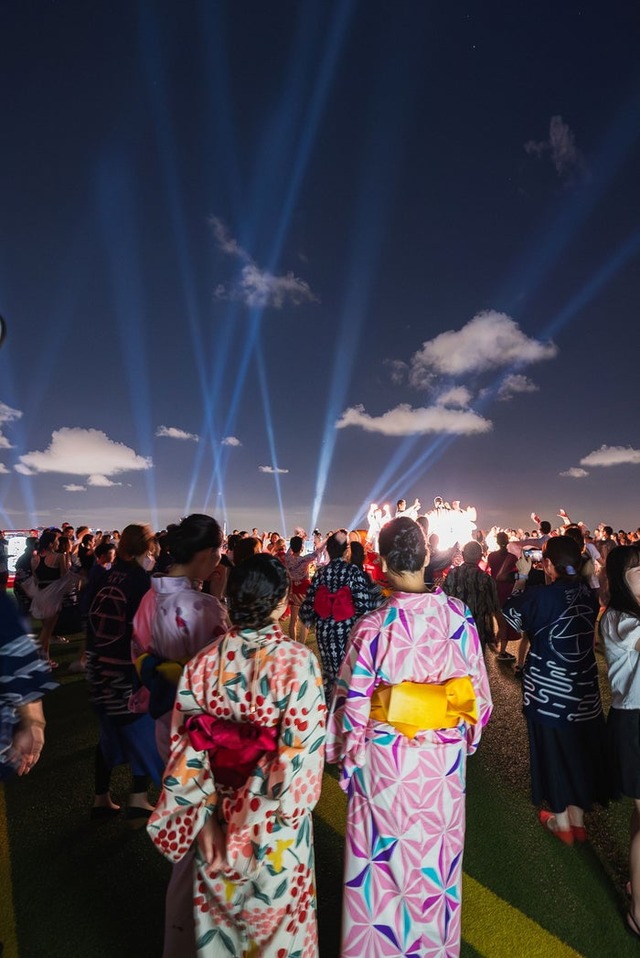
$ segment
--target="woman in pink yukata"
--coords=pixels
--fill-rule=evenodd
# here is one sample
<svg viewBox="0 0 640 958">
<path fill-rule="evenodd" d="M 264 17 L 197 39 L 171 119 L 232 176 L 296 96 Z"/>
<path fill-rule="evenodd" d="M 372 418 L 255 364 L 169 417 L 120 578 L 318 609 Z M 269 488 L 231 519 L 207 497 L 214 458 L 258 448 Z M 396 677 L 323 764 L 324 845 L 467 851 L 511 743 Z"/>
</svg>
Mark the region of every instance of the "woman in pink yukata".
<svg viewBox="0 0 640 958">
<path fill-rule="evenodd" d="M 469 610 L 459 600 L 446 596 L 440 588 L 426 593 L 422 573 L 429 559 L 422 528 L 410 518 L 398 517 L 381 529 L 379 546 L 385 572 L 394 592 L 382 607 L 362 617 L 354 627 L 335 692 L 328 724 L 327 759 L 341 765 L 341 784 L 348 795 L 341 958 L 380 958 L 390 955 L 412 958 L 455 958 L 460 951 L 462 858 L 464 845 L 466 757 L 476 749 L 493 707 L 478 634 Z"/>
</svg>

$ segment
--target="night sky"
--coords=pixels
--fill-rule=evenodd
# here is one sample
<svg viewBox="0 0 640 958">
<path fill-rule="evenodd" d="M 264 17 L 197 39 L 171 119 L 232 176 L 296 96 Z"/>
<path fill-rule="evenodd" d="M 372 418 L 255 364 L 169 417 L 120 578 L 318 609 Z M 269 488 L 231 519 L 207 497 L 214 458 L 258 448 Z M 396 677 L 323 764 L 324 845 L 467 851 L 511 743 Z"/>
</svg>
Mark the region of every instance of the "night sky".
<svg viewBox="0 0 640 958">
<path fill-rule="evenodd" d="M 106 528 L 147 520 L 158 528 L 192 511 L 210 512 L 231 528 L 362 527 L 368 504 L 418 496 L 427 508 L 435 496 L 477 505 L 479 525 L 531 526 L 530 511 L 552 520 L 561 506 L 575 519 L 633 529 L 640 524 L 636 492 L 640 470 L 637 382 L 640 287 L 640 15 L 632 3 L 457 3 L 303 0 L 21 2 L 0 7 L 0 310 L 8 329 L 0 354 L 0 524 L 9 529 L 67 521 Z"/>
</svg>

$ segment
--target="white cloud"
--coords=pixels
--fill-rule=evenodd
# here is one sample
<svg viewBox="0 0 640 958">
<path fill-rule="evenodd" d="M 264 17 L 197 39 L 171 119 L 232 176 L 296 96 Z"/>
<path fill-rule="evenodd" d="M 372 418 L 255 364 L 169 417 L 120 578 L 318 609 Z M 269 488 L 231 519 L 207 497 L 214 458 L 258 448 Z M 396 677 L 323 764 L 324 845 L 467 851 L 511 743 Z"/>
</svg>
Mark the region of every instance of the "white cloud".
<svg viewBox="0 0 640 958">
<path fill-rule="evenodd" d="M 287 469 L 279 468 L 275 468 L 271 466 L 259 466 L 259 471 L 268 474 L 286 474 L 290 471 Z"/>
<path fill-rule="evenodd" d="M 210 216 L 209 222 L 213 230 L 216 241 L 218 246 L 221 250 L 229 255 L 235 256 L 246 261 L 250 261 L 250 256 L 231 235 L 223 221 L 219 218 L 215 216 Z"/>
<path fill-rule="evenodd" d="M 560 115 L 551 117 L 548 140 L 538 141 L 531 140 L 525 143 L 524 150 L 528 153 L 541 157 L 548 152 L 559 177 L 565 178 L 577 171 L 585 173 L 586 169 L 584 158 L 576 146 L 574 134 Z"/>
<path fill-rule="evenodd" d="M 62 485 L 64 490 L 73 493 L 86 491 L 86 487 L 83 485 L 73 483 L 71 484 Z"/>
<path fill-rule="evenodd" d="M 435 403 L 439 406 L 452 406 L 462 408 L 466 408 L 472 400 L 472 394 L 468 388 L 463 386 L 450 388 L 436 397 Z"/>
<path fill-rule="evenodd" d="M 9 422 L 21 418 L 23 414 L 22 412 L 11 407 L 0 401 L 0 423 Z"/>
<path fill-rule="evenodd" d="M 199 442 L 199 435 L 190 433 L 176 427 L 169 427 L 162 425 L 157 428 L 156 433 L 155 432 L 156 437 L 164 437 L 181 440 L 190 440 L 195 442 Z"/>
<path fill-rule="evenodd" d="M 240 281 L 231 287 L 221 284 L 216 289 L 216 297 L 222 299 L 240 299 L 252 308 L 265 308 L 269 306 L 280 309 L 288 300 L 296 306 L 306 302 L 319 302 L 318 298 L 312 291 L 308 283 L 290 272 L 283 275 L 277 275 L 260 268 L 253 262 L 242 267 Z"/>
<path fill-rule="evenodd" d="M 401 360 L 384 359 L 384 364 L 389 367 L 391 381 L 396 385 L 400 385 L 405 381 L 409 367 L 407 363 Z"/>
<path fill-rule="evenodd" d="M 4 463 L 0 463 L 0 474 L 7 474 L 10 472 L 9 471 Z"/>
<path fill-rule="evenodd" d="M 0 402 L 0 424 L 14 421 L 22 417 L 22 412 L 9 406 L 4 403 Z M 13 447 L 0 428 L 0 448 L 5 449 L 13 448 Z"/>
<path fill-rule="evenodd" d="M 244 262 L 239 280 L 231 284 L 217 284 L 214 295 L 220 299 L 240 299 L 249 306 L 255 308 L 265 308 L 269 306 L 280 309 L 288 301 L 297 306 L 305 302 L 318 302 L 318 298 L 312 291 L 308 283 L 290 272 L 283 275 L 278 275 L 259 267 L 245 249 L 232 237 L 224 223 L 217 217 L 211 216 L 210 221 L 218 247 L 224 252 Z"/>
<path fill-rule="evenodd" d="M 424 343 L 410 361 L 410 382 L 419 389 L 432 383 L 435 374 L 458 376 L 506 367 L 516 364 L 528 364 L 556 357 L 558 350 L 552 342 L 545 343 L 527 336 L 508 315 L 491 310 L 481 312 L 459 330 L 449 330 Z"/>
<path fill-rule="evenodd" d="M 223 439 L 221 445 L 228 446 L 237 447 L 242 445 L 241 441 L 237 437 L 233 436 L 228 436 Z"/>
<path fill-rule="evenodd" d="M 370 432 L 375 432 L 391 436 L 398 436 L 428 434 L 442 434 L 463 435 L 484 433 L 492 429 L 492 423 L 470 410 L 455 410 L 437 406 L 426 408 L 413 408 L 407 404 L 402 404 L 378 417 L 373 417 L 366 413 L 362 405 L 348 408 L 336 424 L 336 428 L 345 428 L 349 426 L 356 426 Z"/>
<path fill-rule="evenodd" d="M 498 391 L 498 399 L 502 401 L 510 401 L 515 395 L 525 393 L 531 393 L 539 391 L 539 387 L 530 379 L 526 376 L 521 374 L 512 374 L 505 377 Z"/>
<path fill-rule="evenodd" d="M 588 471 L 584 469 L 576 467 L 572 467 L 564 472 L 560 472 L 559 475 L 562 477 L 574 478 L 578 479 L 586 477 L 589 475 Z"/>
<path fill-rule="evenodd" d="M 31 476 L 36 474 L 36 471 L 31 469 L 27 466 L 20 463 L 16 463 L 18 464 L 14 464 L 14 470 L 20 474 L 27 476 Z"/>
<path fill-rule="evenodd" d="M 131 449 L 122 443 L 111 440 L 100 430 L 75 427 L 64 427 L 53 432 L 49 446 L 44 451 L 33 451 L 19 457 L 20 463 L 14 467 L 24 475 L 51 472 L 82 476 L 98 475 L 105 477 L 129 471 L 150 469 L 153 465 L 152 459 L 138 455 Z"/>
<path fill-rule="evenodd" d="M 640 450 L 633 449 L 632 447 L 610 446 L 603 444 L 599 449 L 592 452 L 580 460 L 581 466 L 599 466 L 606 467 L 624 464 L 640 464 Z"/>
<path fill-rule="evenodd" d="M 98 473 L 89 475 L 87 479 L 87 484 L 91 486 L 104 488 L 114 486 L 119 486 L 123 483 L 113 481 L 106 476 Z"/>
</svg>

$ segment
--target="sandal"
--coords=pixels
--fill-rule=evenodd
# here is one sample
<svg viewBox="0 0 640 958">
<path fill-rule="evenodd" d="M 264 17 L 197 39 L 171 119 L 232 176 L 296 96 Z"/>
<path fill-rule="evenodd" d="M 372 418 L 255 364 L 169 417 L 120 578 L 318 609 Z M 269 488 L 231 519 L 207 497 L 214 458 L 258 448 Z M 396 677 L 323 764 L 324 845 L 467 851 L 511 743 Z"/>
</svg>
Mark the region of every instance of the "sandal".
<svg viewBox="0 0 640 958">
<path fill-rule="evenodd" d="M 574 840 L 579 843 L 583 843 L 588 841 L 588 837 L 585 826 L 575 826 L 571 825 L 571 830 L 573 834 Z"/>
<path fill-rule="evenodd" d="M 127 806 L 124 813 L 126 821 L 130 828 L 135 829 L 141 829 L 145 827 L 154 809 L 143 808 L 134 806 Z"/>
<path fill-rule="evenodd" d="M 51 659 L 47 659 L 46 662 L 50 669 L 54 670 L 59 668 L 59 664 L 58 662 Z"/>
<path fill-rule="evenodd" d="M 556 816 L 551 812 L 544 810 L 540 810 L 538 815 L 540 823 L 546 830 L 564 844 L 571 846 L 574 842 L 574 836 L 572 828 L 564 829 L 554 828 L 551 823 L 556 823 Z"/>
</svg>

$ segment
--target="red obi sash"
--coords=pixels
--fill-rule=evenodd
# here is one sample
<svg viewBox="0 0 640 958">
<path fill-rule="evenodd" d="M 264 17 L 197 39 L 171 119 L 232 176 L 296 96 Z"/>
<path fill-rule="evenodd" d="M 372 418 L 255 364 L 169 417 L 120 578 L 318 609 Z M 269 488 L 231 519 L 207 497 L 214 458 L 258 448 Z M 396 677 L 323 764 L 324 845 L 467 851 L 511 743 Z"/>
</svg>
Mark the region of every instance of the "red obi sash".
<svg viewBox="0 0 640 958">
<path fill-rule="evenodd" d="M 355 616 L 355 608 L 350 588 L 346 585 L 341 587 L 334 593 L 330 592 L 326 586 L 322 585 L 318 589 L 314 598 L 314 609 L 321 619 L 332 618 L 335 622 L 345 621 Z"/>
<path fill-rule="evenodd" d="M 243 723 L 204 714 L 190 717 L 184 723 L 190 742 L 194 749 L 208 752 L 213 773 L 217 783 L 239 789 L 245 782 L 263 756 L 277 751 L 278 733 L 278 726 L 261 727 L 250 723 Z"/>
</svg>

